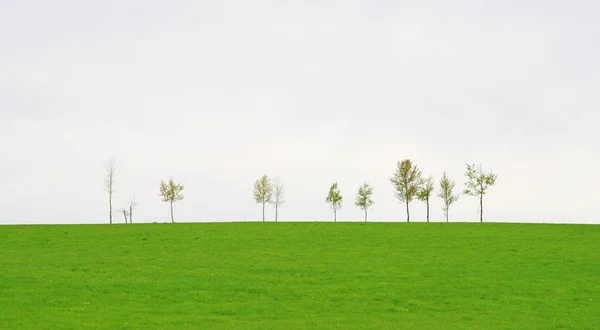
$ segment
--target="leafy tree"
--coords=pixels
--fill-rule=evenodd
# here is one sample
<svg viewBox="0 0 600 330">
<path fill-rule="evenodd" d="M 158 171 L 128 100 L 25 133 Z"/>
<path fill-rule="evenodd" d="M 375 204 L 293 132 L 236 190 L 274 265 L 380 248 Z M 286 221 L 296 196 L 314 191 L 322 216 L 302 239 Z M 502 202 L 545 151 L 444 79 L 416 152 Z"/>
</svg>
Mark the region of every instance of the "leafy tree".
<svg viewBox="0 0 600 330">
<path fill-rule="evenodd" d="M 444 213 L 447 222 L 449 222 L 449 209 L 450 205 L 457 201 L 460 195 L 458 194 L 455 195 L 453 192 L 455 186 L 455 182 L 450 180 L 447 176 L 445 171 L 440 181 L 440 189 L 438 195 L 440 197 L 443 199 L 443 204 L 442 209 Z"/>
<path fill-rule="evenodd" d="M 338 183 L 334 182 L 330 188 L 329 191 L 328 195 L 326 198 L 326 202 L 329 203 L 334 213 L 334 222 L 338 221 L 337 220 L 337 212 L 340 208 L 341 209 L 343 197 L 341 195 L 340 191 L 338 187 Z"/>
<path fill-rule="evenodd" d="M 180 193 L 185 187 L 181 184 L 175 183 L 172 178 L 167 182 L 161 181 L 159 186 L 160 190 L 160 194 L 163 202 L 170 202 L 170 211 L 172 222 L 174 224 L 173 209 L 173 203 L 177 201 L 181 200 L 185 197 Z"/>
<path fill-rule="evenodd" d="M 430 175 L 426 180 L 423 181 L 422 185 L 418 191 L 417 194 L 417 198 L 422 201 L 426 203 L 427 207 L 427 221 L 428 223 L 430 218 L 429 216 L 430 212 L 429 211 L 429 202 L 432 191 L 433 193 L 434 186 L 433 179 Z"/>
<path fill-rule="evenodd" d="M 277 223 L 278 219 L 278 210 L 280 206 L 284 203 L 284 198 L 283 183 L 282 185 L 279 179 L 275 179 L 273 189 L 274 187 L 274 199 L 273 203 L 275 208 L 275 220 Z"/>
<path fill-rule="evenodd" d="M 480 222 L 483 222 L 483 197 L 486 193 L 488 188 L 494 185 L 497 179 L 497 175 L 491 172 L 486 173 L 482 169 L 481 164 L 477 169 L 474 164 L 470 165 L 466 163 L 466 167 L 465 175 L 467 179 L 463 193 L 468 195 L 473 196 L 479 197 L 480 203 Z"/>
<path fill-rule="evenodd" d="M 110 158 L 109 163 L 105 165 L 105 186 L 108 193 L 109 203 L 109 223 L 112 224 L 112 196 L 114 193 L 115 172 L 116 168 L 114 158 Z"/>
<path fill-rule="evenodd" d="M 262 217 L 263 223 L 265 220 L 265 203 L 272 203 L 273 187 L 269 178 L 265 175 L 264 175 L 254 183 L 254 198 L 257 203 L 262 203 Z"/>
<path fill-rule="evenodd" d="M 373 201 L 371 197 L 373 193 L 373 189 L 371 185 L 365 181 L 361 186 L 360 184 L 358 191 L 355 202 L 355 205 L 363 210 L 365 215 L 365 222 L 367 222 L 367 214 L 369 207 L 373 205 Z"/>
<path fill-rule="evenodd" d="M 396 171 L 390 180 L 395 189 L 395 196 L 401 203 L 404 202 L 406 206 L 407 218 L 407 222 L 410 222 L 409 203 L 416 197 L 422 182 L 421 173 L 416 165 L 412 163 L 410 159 L 406 159 L 401 162 L 398 160 Z"/>
</svg>

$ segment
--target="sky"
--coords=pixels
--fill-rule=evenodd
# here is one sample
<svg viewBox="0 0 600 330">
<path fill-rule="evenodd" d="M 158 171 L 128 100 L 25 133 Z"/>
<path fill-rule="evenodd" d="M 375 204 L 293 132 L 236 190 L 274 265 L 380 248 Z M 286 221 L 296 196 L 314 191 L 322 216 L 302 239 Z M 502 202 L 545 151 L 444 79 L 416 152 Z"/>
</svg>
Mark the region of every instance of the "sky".
<svg viewBox="0 0 600 330">
<path fill-rule="evenodd" d="M 184 199 L 174 204 L 175 222 L 261 221 L 261 205 L 253 201 L 253 184 L 263 173 L 284 183 L 285 201 L 279 212 L 280 221 L 332 221 L 333 213 L 325 200 L 330 185 L 337 180 L 344 200 L 338 221 L 361 221 L 364 213 L 353 204 L 359 184 L 367 180 L 374 188 L 374 205 L 369 214 L 370 221 L 405 221 L 405 207 L 396 200 L 390 180 L 398 161 L 411 158 L 426 176 L 434 176 L 436 191 L 443 171 L 456 183 L 457 192 L 464 188 L 465 163 L 478 164 L 499 176 L 484 198 L 484 222 L 600 223 L 598 200 L 600 157 L 600 102 L 597 95 L 600 84 L 600 1 L 449 1 L 329 0 L 311 1 L 150 1 L 2 0 L 0 6 L 0 224 L 69 223 L 108 223 L 108 197 L 104 185 L 104 167 L 112 156 L 116 161 L 114 221 L 124 222 L 118 211 L 135 195 L 134 222 L 170 222 L 169 206 L 158 197 L 158 182 L 171 178 L 184 185 Z M 450 221 L 478 221 L 479 199 L 463 195 L 450 209 Z M 440 197 L 431 197 L 431 221 L 444 221 Z M 425 203 L 411 202 L 411 221 L 425 221 Z M 273 221 L 274 209 L 267 207 L 267 221 Z"/>
</svg>

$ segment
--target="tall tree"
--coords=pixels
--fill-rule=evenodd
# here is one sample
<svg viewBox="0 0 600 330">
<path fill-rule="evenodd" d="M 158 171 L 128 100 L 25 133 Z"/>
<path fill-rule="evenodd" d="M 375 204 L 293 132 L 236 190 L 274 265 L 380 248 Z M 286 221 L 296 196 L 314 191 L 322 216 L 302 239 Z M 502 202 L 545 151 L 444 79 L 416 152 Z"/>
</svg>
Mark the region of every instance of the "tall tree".
<svg viewBox="0 0 600 330">
<path fill-rule="evenodd" d="M 114 193 L 115 171 L 116 167 L 114 158 L 110 158 L 109 163 L 105 165 L 105 187 L 108 193 L 109 205 L 109 223 L 112 224 L 112 196 Z"/>
<path fill-rule="evenodd" d="M 275 179 L 274 182 L 273 189 L 274 187 L 274 200 L 273 202 L 275 210 L 275 221 L 278 222 L 278 210 L 280 206 L 284 203 L 284 196 L 283 185 L 280 181 L 279 179 Z"/>
<path fill-rule="evenodd" d="M 129 202 L 129 221 L 132 225 L 133 211 L 133 210 L 137 205 L 137 203 L 134 196 Z"/>
<path fill-rule="evenodd" d="M 485 173 L 480 165 L 476 169 L 475 164 L 470 165 L 466 163 L 466 167 L 465 175 L 467 179 L 463 193 L 468 195 L 473 196 L 479 197 L 480 205 L 480 222 L 483 222 L 483 197 L 486 193 L 488 188 L 494 185 L 497 179 L 497 175 L 491 172 Z"/>
<path fill-rule="evenodd" d="M 272 203 L 273 187 L 269 178 L 265 175 L 264 175 L 254 183 L 254 198 L 257 203 L 262 203 L 262 221 L 265 222 L 265 203 Z"/>
<path fill-rule="evenodd" d="M 328 195 L 326 198 L 326 202 L 329 203 L 334 213 L 334 222 L 338 221 L 337 220 L 337 212 L 340 208 L 341 209 L 343 197 L 341 195 L 340 191 L 338 187 L 338 183 L 334 182 L 330 188 L 329 191 Z"/>
<path fill-rule="evenodd" d="M 401 162 L 398 160 L 396 171 L 390 180 L 394 187 L 396 197 L 401 203 L 405 203 L 407 215 L 407 222 L 410 222 L 409 203 L 416 197 L 422 182 L 421 173 L 418 169 L 417 165 L 412 163 L 410 159 L 406 159 Z"/>
<path fill-rule="evenodd" d="M 167 182 L 161 181 L 159 185 L 160 190 L 160 194 L 159 194 L 162 198 L 162 202 L 169 202 L 170 206 L 170 211 L 172 223 L 174 223 L 173 210 L 173 203 L 180 200 L 184 198 L 183 194 L 180 193 L 185 187 L 181 184 L 176 183 L 172 178 Z"/>
<path fill-rule="evenodd" d="M 364 212 L 364 217 L 366 223 L 367 221 L 367 216 L 368 210 L 374 203 L 371 197 L 373 193 L 373 189 L 371 185 L 365 181 L 361 186 L 360 184 L 358 191 L 355 202 L 355 206 L 361 208 Z"/>
<path fill-rule="evenodd" d="M 433 179 L 430 175 L 427 179 L 423 181 L 422 185 L 419 189 L 417 194 L 417 198 L 422 201 L 426 203 L 427 207 L 427 222 L 429 222 L 430 218 L 429 213 L 430 215 L 429 208 L 429 202 L 432 191 L 433 193 L 434 185 Z"/>
<path fill-rule="evenodd" d="M 440 181 L 440 189 L 437 195 L 443 199 L 443 204 L 442 208 L 447 222 L 449 222 L 449 209 L 450 205 L 457 201 L 460 195 L 458 194 L 455 195 L 453 192 L 455 186 L 455 182 L 450 180 L 447 176 L 445 171 Z"/>
</svg>

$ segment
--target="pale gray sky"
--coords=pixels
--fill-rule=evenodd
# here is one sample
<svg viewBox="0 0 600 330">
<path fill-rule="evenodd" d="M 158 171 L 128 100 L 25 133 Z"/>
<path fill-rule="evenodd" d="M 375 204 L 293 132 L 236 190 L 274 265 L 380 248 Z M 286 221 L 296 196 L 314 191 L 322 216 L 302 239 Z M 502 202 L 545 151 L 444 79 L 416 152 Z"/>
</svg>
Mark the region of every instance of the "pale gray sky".
<svg viewBox="0 0 600 330">
<path fill-rule="evenodd" d="M 107 223 L 107 196 L 104 190 L 104 165 L 112 155 L 117 161 L 115 208 L 121 208 L 132 195 L 140 202 L 133 220 L 139 222 L 168 221 L 169 207 L 158 198 L 158 181 L 171 177 L 185 184 L 185 199 L 175 205 L 175 221 L 252 221 L 261 219 L 261 207 L 252 200 L 252 183 L 263 174 L 282 178 L 287 198 L 280 212 L 281 220 L 331 220 L 332 212 L 324 201 L 330 184 L 337 179 L 345 200 L 337 219 L 359 221 L 363 213 L 352 204 L 359 184 L 365 180 L 373 183 L 375 204 L 369 218 L 374 221 L 405 221 L 404 208 L 395 200 L 389 179 L 398 160 L 409 158 L 437 180 L 445 170 L 462 190 L 464 163 L 479 163 L 498 174 L 498 182 L 484 199 L 485 221 L 600 223 L 598 200 L 600 149 L 598 89 L 600 85 L 600 1 L 141 1 L 28 1 L 2 0 L 0 8 L 0 223 Z M 477 221 L 478 200 L 464 195 L 450 210 L 451 221 Z M 425 220 L 425 205 L 417 200 L 410 205 L 414 222 Z M 432 221 L 443 221 L 440 198 L 432 199 Z M 274 211 L 268 208 L 267 218 L 272 221 Z"/>
</svg>

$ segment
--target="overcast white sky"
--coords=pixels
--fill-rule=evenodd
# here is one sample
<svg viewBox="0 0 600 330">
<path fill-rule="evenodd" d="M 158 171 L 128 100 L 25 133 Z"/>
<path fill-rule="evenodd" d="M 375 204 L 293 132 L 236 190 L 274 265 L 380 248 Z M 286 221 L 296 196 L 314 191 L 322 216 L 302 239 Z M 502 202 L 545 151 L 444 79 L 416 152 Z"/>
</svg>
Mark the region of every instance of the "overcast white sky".
<svg viewBox="0 0 600 330">
<path fill-rule="evenodd" d="M 338 181 L 345 200 L 338 217 L 341 221 L 360 221 L 363 213 L 352 204 L 359 184 L 365 180 L 373 183 L 375 204 L 369 218 L 374 221 L 405 221 L 404 207 L 395 200 L 389 179 L 398 160 L 410 158 L 437 181 L 445 170 L 462 191 L 464 163 L 479 163 L 498 174 L 498 182 L 484 199 L 485 221 L 600 223 L 599 195 L 600 137 L 596 126 L 600 123 L 600 26 L 598 1 L 347 1 L 122 1 L 31 1 L 1 0 L 0 13 L 0 223 L 108 223 L 107 195 L 104 189 L 104 166 L 112 155 L 117 160 L 115 208 L 120 208 L 134 195 L 139 203 L 133 222 L 169 221 L 169 207 L 158 198 L 158 181 L 172 177 L 185 185 L 184 200 L 175 204 L 175 221 L 252 221 L 261 219 L 261 207 L 252 200 L 253 182 L 264 173 L 283 180 L 287 199 L 280 212 L 281 221 L 332 220 L 332 211 L 324 201 L 331 182 Z M 450 210 L 451 221 L 478 221 L 478 199 L 464 195 Z M 425 204 L 416 200 L 411 205 L 412 220 L 425 221 Z M 433 197 L 431 221 L 442 221 L 441 200 Z M 274 211 L 269 207 L 267 217 L 272 220 Z"/>
</svg>

